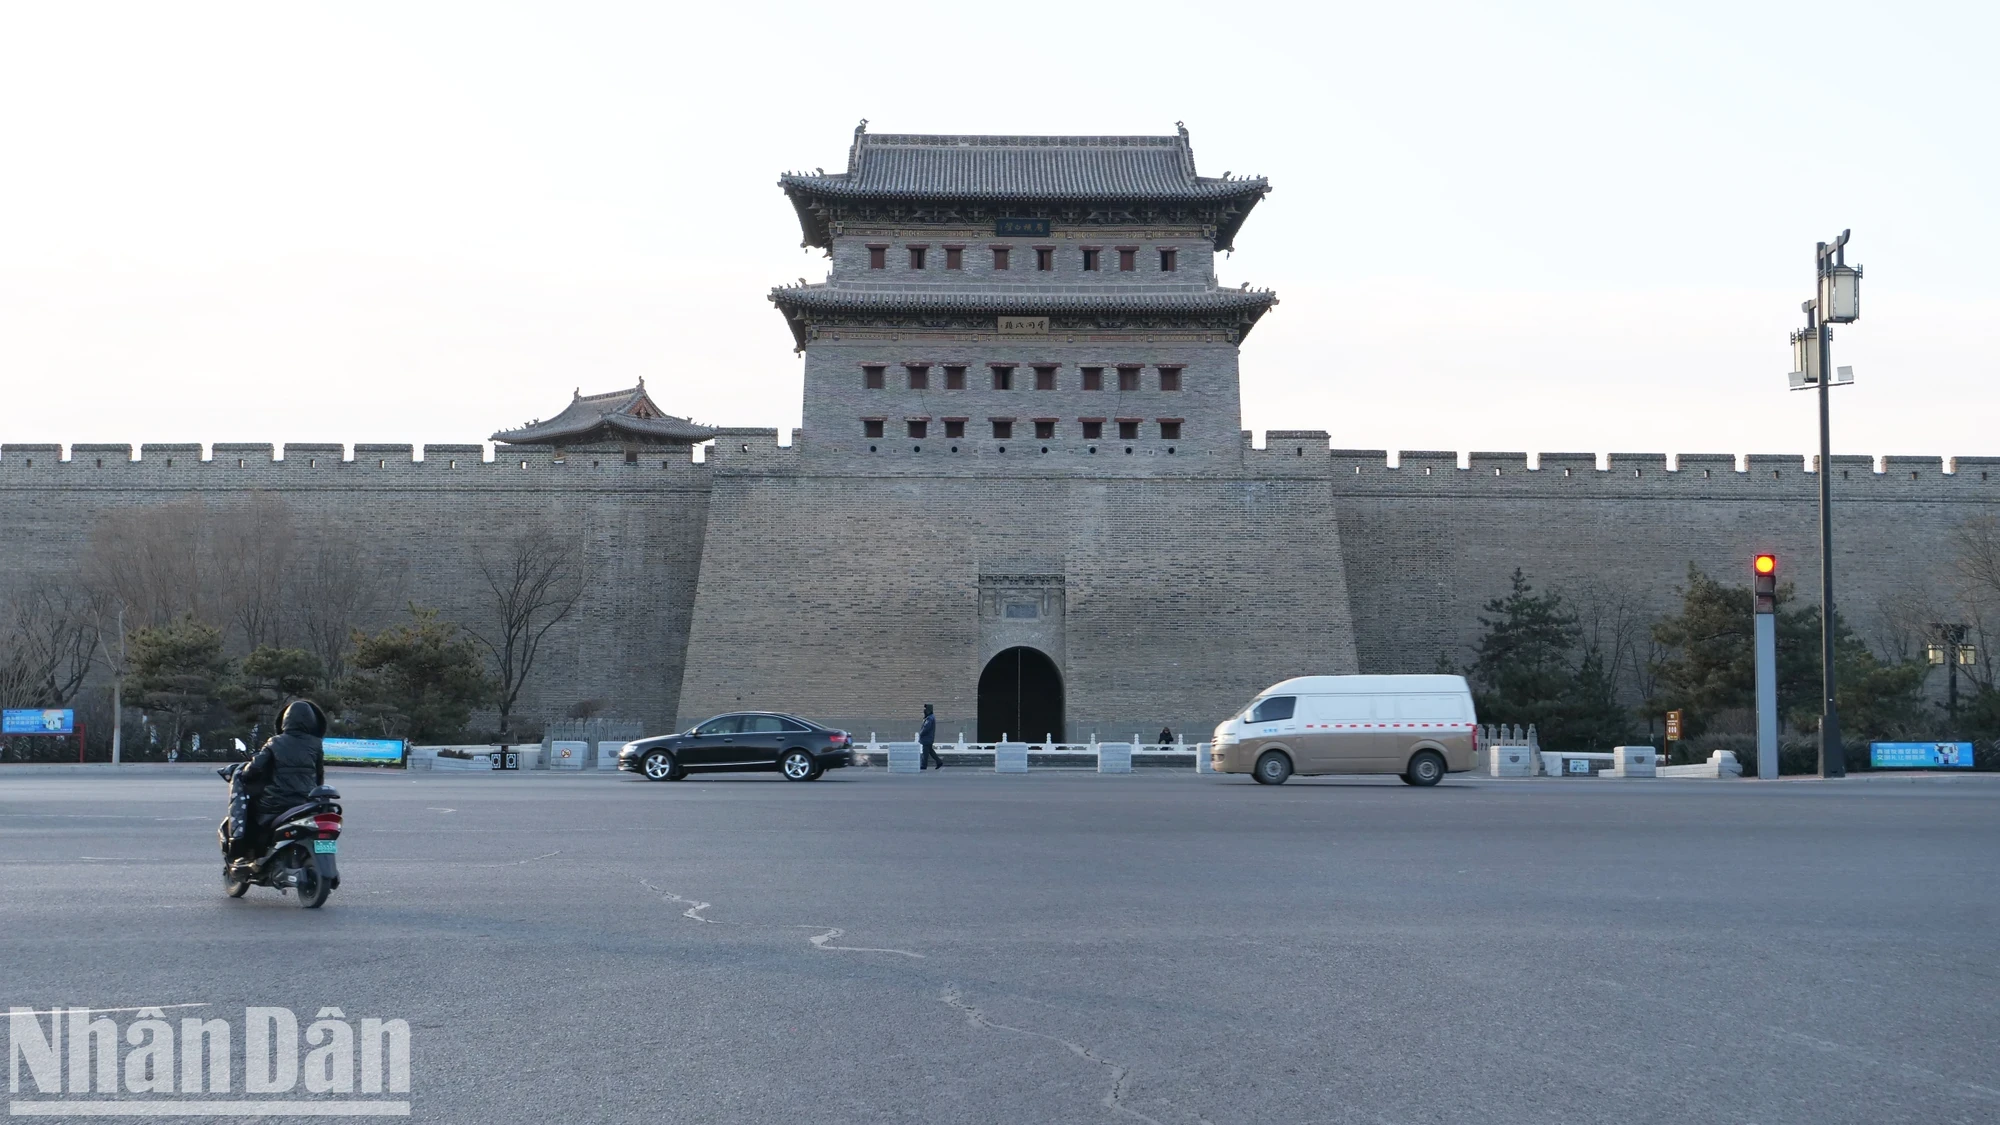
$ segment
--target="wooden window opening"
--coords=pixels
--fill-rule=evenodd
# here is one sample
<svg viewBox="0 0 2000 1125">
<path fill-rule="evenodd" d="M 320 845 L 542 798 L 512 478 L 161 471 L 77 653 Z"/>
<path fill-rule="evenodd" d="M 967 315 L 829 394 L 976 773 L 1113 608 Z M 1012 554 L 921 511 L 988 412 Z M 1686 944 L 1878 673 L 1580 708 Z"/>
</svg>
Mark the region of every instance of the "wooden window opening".
<svg viewBox="0 0 2000 1125">
<path fill-rule="evenodd" d="M 1136 270 L 1136 263 L 1137 247 L 1122 247 L 1117 250 L 1119 261 L 1119 271 L 1124 272 L 1131 272 Z"/>
<path fill-rule="evenodd" d="M 963 438 L 966 420 L 962 418 L 944 419 L 944 436 L 948 438 Z"/>
<path fill-rule="evenodd" d="M 1082 269 L 1087 272 L 1094 272 L 1099 270 L 1099 261 L 1102 249 L 1094 247 L 1083 247 L 1082 252 Z"/>
<path fill-rule="evenodd" d="M 916 390 L 928 389 L 929 365 L 906 365 L 909 389 Z"/>
<path fill-rule="evenodd" d="M 1035 251 L 1036 261 L 1036 269 L 1043 272 L 1052 271 L 1054 267 L 1053 263 L 1054 247 L 1037 247 Z"/>
<path fill-rule="evenodd" d="M 1139 420 L 1118 420 L 1119 438 L 1123 440 L 1136 440 L 1138 436 L 1138 429 L 1140 424 Z"/>
<path fill-rule="evenodd" d="M 869 268 L 875 270 L 881 270 L 886 268 L 886 245 L 868 245 Z"/>
<path fill-rule="evenodd" d="M 864 365 L 864 389 L 884 389 L 886 384 L 885 379 L 886 365 Z"/>
<path fill-rule="evenodd" d="M 1003 391 L 1013 389 L 1013 375 L 1015 368 L 1010 365 L 996 365 L 992 367 L 993 383 L 993 389 Z"/>
<path fill-rule="evenodd" d="M 1122 366 L 1118 369 L 1119 391 L 1138 391 L 1140 387 L 1141 368 L 1135 366 L 1129 367 Z"/>
<path fill-rule="evenodd" d="M 992 436 L 997 439 L 1010 439 L 1012 435 L 1013 419 L 990 419 L 992 430 Z"/>
<path fill-rule="evenodd" d="M 1038 365 L 1034 367 L 1035 379 L 1035 389 L 1039 391 L 1052 391 L 1056 389 L 1056 376 L 1057 370 L 1056 366 Z"/>
<path fill-rule="evenodd" d="M 1161 272 L 1177 272 L 1177 249 L 1162 248 L 1159 252 L 1159 267 Z"/>
<path fill-rule="evenodd" d="M 945 378 L 945 386 L 947 390 L 964 390 L 966 386 L 966 367 L 948 365 L 944 368 Z"/>
<path fill-rule="evenodd" d="M 992 269 L 996 271 L 1008 271 L 1010 267 L 1010 247 L 995 246 L 991 248 L 992 256 Z"/>
<path fill-rule="evenodd" d="M 1087 440 L 1098 440 L 1102 438 L 1103 419 L 1085 419 L 1080 422 L 1083 438 Z"/>
<path fill-rule="evenodd" d="M 1160 390 L 1164 392 L 1177 392 L 1181 390 L 1181 378 L 1182 368 L 1178 367 L 1162 366 L 1159 370 L 1159 380 Z"/>
<path fill-rule="evenodd" d="M 920 271 L 925 269 L 927 247 L 920 245 L 908 247 L 909 263 L 909 269 L 916 271 Z"/>
<path fill-rule="evenodd" d="M 1099 366 L 1087 366 L 1081 368 L 1081 389 L 1087 391 L 1101 391 L 1103 387 L 1103 368 Z"/>
<path fill-rule="evenodd" d="M 946 246 L 945 251 L 945 269 L 950 270 L 961 270 L 963 266 L 963 247 L 953 246 Z"/>
<path fill-rule="evenodd" d="M 1055 437 L 1055 419 L 1037 419 L 1034 423 L 1036 439 L 1047 440 Z"/>
<path fill-rule="evenodd" d="M 881 438 L 884 434 L 884 419 L 864 419 L 864 436 L 870 438 Z"/>
</svg>

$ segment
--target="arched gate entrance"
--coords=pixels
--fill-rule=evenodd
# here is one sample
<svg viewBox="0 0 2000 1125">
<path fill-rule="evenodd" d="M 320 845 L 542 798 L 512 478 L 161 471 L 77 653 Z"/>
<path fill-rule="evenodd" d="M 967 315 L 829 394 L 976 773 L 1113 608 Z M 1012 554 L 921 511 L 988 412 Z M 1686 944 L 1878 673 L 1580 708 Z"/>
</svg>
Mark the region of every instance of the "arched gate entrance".
<svg viewBox="0 0 2000 1125">
<path fill-rule="evenodd" d="M 1040 742 L 1047 735 L 1058 741 L 1065 740 L 1063 683 L 1060 671 L 1048 656 L 1034 648 L 1016 647 L 1004 650 L 988 662 L 979 680 L 978 741 L 999 742 L 1003 737 L 1018 741 Z"/>
</svg>

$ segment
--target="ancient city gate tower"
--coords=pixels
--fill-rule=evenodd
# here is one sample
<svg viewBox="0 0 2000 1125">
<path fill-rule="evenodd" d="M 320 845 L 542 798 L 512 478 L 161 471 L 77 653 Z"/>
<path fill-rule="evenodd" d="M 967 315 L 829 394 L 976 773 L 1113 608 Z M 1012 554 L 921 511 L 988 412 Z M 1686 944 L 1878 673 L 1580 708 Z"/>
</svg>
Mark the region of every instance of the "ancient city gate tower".
<svg viewBox="0 0 2000 1125">
<path fill-rule="evenodd" d="M 771 296 L 805 358 L 803 431 L 782 449 L 768 431 L 720 431 L 715 448 L 710 516 L 679 713 L 684 720 L 736 706 L 786 707 L 865 732 L 906 737 L 926 701 L 938 705 L 941 736 L 1109 738 L 1210 724 L 1282 675 L 1356 670 L 1339 543 L 1325 483 L 1249 478 L 1244 469 L 1237 363 L 1240 341 L 1277 300 L 1269 291 L 1218 288 L 1214 265 L 1269 187 L 1265 180 L 1199 177 L 1187 136 L 1039 137 L 873 135 L 856 132 L 845 173 L 782 176 L 805 239 L 832 259 L 826 282 L 776 289 Z"/>
</svg>

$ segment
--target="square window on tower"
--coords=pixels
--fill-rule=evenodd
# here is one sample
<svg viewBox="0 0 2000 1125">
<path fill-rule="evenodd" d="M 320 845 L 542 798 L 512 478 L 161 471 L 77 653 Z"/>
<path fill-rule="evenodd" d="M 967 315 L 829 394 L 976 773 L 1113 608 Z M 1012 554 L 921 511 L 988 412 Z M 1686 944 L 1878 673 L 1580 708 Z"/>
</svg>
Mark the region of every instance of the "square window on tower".
<svg viewBox="0 0 2000 1125">
<path fill-rule="evenodd" d="M 906 369 L 909 388 L 915 390 L 927 389 L 930 369 L 928 365 L 906 365 Z"/>
<path fill-rule="evenodd" d="M 963 247 L 945 247 L 945 269 L 950 270 L 961 270 L 963 266 Z"/>
<path fill-rule="evenodd" d="M 1182 422 L 1178 420 L 1160 420 L 1159 425 L 1160 438 L 1167 440 L 1180 440 Z"/>
<path fill-rule="evenodd" d="M 993 389 L 1005 391 L 1012 389 L 1013 381 L 1014 367 L 1010 365 L 996 365 L 992 367 Z"/>
<path fill-rule="evenodd" d="M 991 419 L 992 437 L 999 439 L 1009 439 L 1012 435 L 1012 419 Z"/>
<path fill-rule="evenodd" d="M 926 254 L 926 246 L 912 246 L 908 248 L 909 260 L 909 269 L 917 271 L 925 270 Z"/>
<path fill-rule="evenodd" d="M 1008 271 L 1010 267 L 1010 247 L 992 247 L 992 269 L 996 271 Z"/>
<path fill-rule="evenodd" d="M 1159 268 L 1161 272 L 1177 272 L 1177 249 L 1160 249 L 1159 254 Z"/>
<path fill-rule="evenodd" d="M 1034 424 L 1035 430 L 1035 438 L 1043 440 L 1047 440 L 1055 437 L 1055 420 L 1036 420 Z"/>
<path fill-rule="evenodd" d="M 1054 269 L 1053 261 L 1054 249 L 1050 247 L 1039 247 L 1035 249 L 1036 267 L 1038 271 L 1048 272 Z"/>
<path fill-rule="evenodd" d="M 927 436 L 927 421 L 918 419 L 907 420 L 907 428 L 908 436 L 912 438 L 921 439 Z"/>
<path fill-rule="evenodd" d="M 873 270 L 881 270 L 886 268 L 886 245 L 872 245 L 868 247 L 869 261 L 869 268 Z"/>
<path fill-rule="evenodd" d="M 884 419 L 864 419 L 864 436 L 870 438 L 881 438 L 884 434 Z"/>
<path fill-rule="evenodd" d="M 864 365 L 864 389 L 885 389 L 886 365 Z"/>
<path fill-rule="evenodd" d="M 1057 370 L 1056 366 L 1038 365 L 1034 367 L 1035 381 L 1035 389 L 1039 391 L 1052 391 L 1056 389 L 1056 376 Z"/>
<path fill-rule="evenodd" d="M 1119 438 L 1123 440 L 1134 440 L 1138 439 L 1139 420 L 1120 420 L 1118 424 Z"/>
<path fill-rule="evenodd" d="M 947 438 L 963 438 L 965 430 L 965 419 L 948 419 L 944 421 L 945 430 L 943 435 Z"/>
<path fill-rule="evenodd" d="M 945 377 L 945 385 L 947 390 L 966 390 L 966 367 L 948 365 L 944 367 Z"/>
<path fill-rule="evenodd" d="M 1098 366 L 1086 366 L 1081 368 L 1081 389 L 1087 391 L 1099 391 L 1103 389 L 1103 368 Z"/>
<path fill-rule="evenodd" d="M 1122 367 L 1118 368 L 1119 391 L 1138 391 L 1140 387 L 1141 368 L 1136 367 Z"/>
<path fill-rule="evenodd" d="M 1080 423 L 1083 438 L 1087 440 L 1098 440 L 1102 438 L 1103 421 L 1098 419 L 1084 420 Z"/>
<path fill-rule="evenodd" d="M 1160 390 L 1164 392 L 1177 392 L 1181 390 L 1181 378 L 1182 368 L 1176 367 L 1162 366 L 1159 370 Z"/>
<path fill-rule="evenodd" d="M 1118 252 L 1119 262 L 1119 271 L 1124 272 L 1133 272 L 1136 268 L 1136 262 L 1137 248 L 1120 248 Z"/>
<path fill-rule="evenodd" d="M 1082 269 L 1087 272 L 1096 272 L 1099 268 L 1100 248 L 1086 247 L 1082 249 Z"/>
</svg>

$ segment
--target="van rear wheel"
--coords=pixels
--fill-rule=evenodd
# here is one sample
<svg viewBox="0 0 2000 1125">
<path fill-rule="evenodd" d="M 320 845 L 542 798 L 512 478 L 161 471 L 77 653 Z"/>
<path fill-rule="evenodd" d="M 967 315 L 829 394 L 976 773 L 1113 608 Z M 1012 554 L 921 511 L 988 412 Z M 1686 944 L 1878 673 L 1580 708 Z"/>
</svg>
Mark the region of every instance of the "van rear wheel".
<svg viewBox="0 0 2000 1125">
<path fill-rule="evenodd" d="M 1443 758 L 1433 750 L 1423 750 L 1413 756 L 1403 777 L 1406 783 L 1414 786 L 1425 787 L 1436 785 L 1446 773 L 1446 767 Z"/>
<path fill-rule="evenodd" d="M 1281 785 L 1290 777 L 1293 771 L 1289 757 L 1280 751 L 1268 751 L 1259 757 L 1253 772 L 1254 779 L 1260 783 L 1272 785 Z"/>
</svg>

